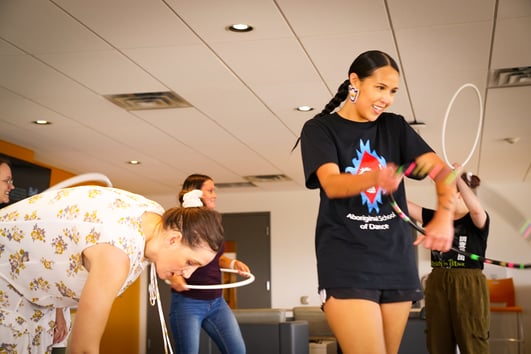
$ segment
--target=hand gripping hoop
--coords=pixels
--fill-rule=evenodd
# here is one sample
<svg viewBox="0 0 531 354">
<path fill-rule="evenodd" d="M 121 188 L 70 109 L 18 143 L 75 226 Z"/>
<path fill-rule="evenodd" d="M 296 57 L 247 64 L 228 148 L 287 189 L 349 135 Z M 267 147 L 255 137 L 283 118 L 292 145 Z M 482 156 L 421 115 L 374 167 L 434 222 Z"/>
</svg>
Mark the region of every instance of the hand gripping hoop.
<svg viewBox="0 0 531 354">
<path fill-rule="evenodd" d="M 220 268 L 220 272 L 233 273 L 241 274 L 248 277 L 241 281 L 237 282 L 221 284 L 201 285 L 191 285 L 187 284 L 188 289 L 203 289 L 201 290 L 210 289 L 222 289 L 239 287 L 247 285 L 255 281 L 255 277 L 252 273 L 246 272 L 241 272 L 237 270 L 233 269 L 225 268 Z M 168 280 L 164 280 L 168 284 L 172 284 Z"/>
</svg>

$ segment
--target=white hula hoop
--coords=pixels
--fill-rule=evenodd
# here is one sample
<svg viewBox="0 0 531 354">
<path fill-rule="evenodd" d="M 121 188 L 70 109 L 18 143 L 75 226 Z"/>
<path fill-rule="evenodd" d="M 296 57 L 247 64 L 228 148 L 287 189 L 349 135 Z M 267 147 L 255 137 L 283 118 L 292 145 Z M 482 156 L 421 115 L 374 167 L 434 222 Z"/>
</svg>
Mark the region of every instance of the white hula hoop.
<svg viewBox="0 0 531 354">
<path fill-rule="evenodd" d="M 72 177 L 61 182 L 45 190 L 46 191 L 51 191 L 60 189 L 87 182 L 96 181 L 104 183 L 107 187 L 112 187 L 112 183 L 108 177 L 100 173 L 86 173 L 76 176 Z"/>
<path fill-rule="evenodd" d="M 447 122 L 449 114 L 453 106 L 454 102 L 456 98 L 463 89 L 470 87 L 474 89 L 477 95 L 479 106 L 479 119 L 478 124 L 477 131 L 474 143 L 470 152 L 467 158 L 460 165 L 464 167 L 468 163 L 474 152 L 477 146 L 481 132 L 482 127 L 483 115 L 483 104 L 481 94 L 479 90 L 475 85 L 470 83 L 466 83 L 459 88 L 454 94 L 447 108 L 443 122 L 442 135 L 442 149 L 444 158 L 448 166 L 453 167 L 449 161 L 447 156 L 445 143 Z"/>
<path fill-rule="evenodd" d="M 247 285 L 255 281 L 255 277 L 252 273 L 246 272 L 241 272 L 237 270 L 233 269 L 224 268 L 220 268 L 221 272 L 241 274 L 248 277 L 242 281 L 236 282 L 223 284 L 201 285 L 186 285 L 190 289 L 203 289 L 201 290 L 210 289 L 222 289 L 239 287 Z M 167 280 L 164 281 L 168 284 L 171 283 Z"/>
</svg>

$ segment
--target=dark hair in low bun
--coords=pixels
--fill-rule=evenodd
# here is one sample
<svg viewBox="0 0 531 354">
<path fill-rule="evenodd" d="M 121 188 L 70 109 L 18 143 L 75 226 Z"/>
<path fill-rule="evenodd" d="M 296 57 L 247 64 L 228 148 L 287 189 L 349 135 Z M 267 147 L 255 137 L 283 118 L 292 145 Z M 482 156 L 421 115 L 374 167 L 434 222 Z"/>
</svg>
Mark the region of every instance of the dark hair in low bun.
<svg viewBox="0 0 531 354">
<path fill-rule="evenodd" d="M 478 187 L 479 187 L 481 182 L 480 178 L 476 175 L 469 173 L 462 173 L 460 177 L 464 180 L 468 187 L 469 187 L 474 190 Z"/>
</svg>

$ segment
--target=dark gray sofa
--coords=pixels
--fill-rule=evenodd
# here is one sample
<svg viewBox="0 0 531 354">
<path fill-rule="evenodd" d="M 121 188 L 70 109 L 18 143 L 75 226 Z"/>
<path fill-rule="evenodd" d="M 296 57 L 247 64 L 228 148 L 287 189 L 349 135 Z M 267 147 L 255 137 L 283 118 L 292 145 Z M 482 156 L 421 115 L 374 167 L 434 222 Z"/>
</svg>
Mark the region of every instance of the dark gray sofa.
<svg viewBox="0 0 531 354">
<path fill-rule="evenodd" d="M 335 339 L 326 321 L 325 315 L 318 306 L 298 306 L 289 311 L 278 309 L 237 309 L 233 311 L 239 323 L 246 345 L 248 354 L 309 354 L 309 342 L 329 341 Z M 412 311 L 406 327 L 398 354 L 427 354 L 425 335 L 425 320 L 419 311 Z M 216 346 L 204 332 L 201 335 L 201 345 L 199 354 L 221 354 Z M 337 345 L 337 353 L 341 354 L 341 349 Z"/>
</svg>

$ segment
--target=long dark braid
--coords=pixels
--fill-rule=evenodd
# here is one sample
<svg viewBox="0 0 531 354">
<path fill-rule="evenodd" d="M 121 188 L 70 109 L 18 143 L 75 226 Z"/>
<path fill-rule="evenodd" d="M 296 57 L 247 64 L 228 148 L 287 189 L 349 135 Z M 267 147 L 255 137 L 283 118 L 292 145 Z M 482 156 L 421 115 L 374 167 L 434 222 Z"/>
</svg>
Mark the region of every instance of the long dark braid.
<svg viewBox="0 0 531 354">
<path fill-rule="evenodd" d="M 324 108 L 317 116 L 320 116 L 332 113 L 347 97 L 348 95 L 348 87 L 350 83 L 348 79 L 347 79 L 340 85 L 335 96 L 334 96 Z"/>
<path fill-rule="evenodd" d="M 347 98 L 348 92 L 348 87 L 350 83 L 348 79 L 339 86 L 337 91 L 335 95 L 324 108 L 321 112 L 314 116 L 314 118 L 330 114 Z M 290 151 L 293 152 L 300 142 L 301 139 L 299 135 L 296 142 Z"/>
</svg>

